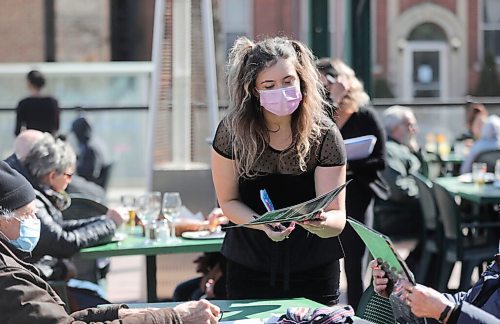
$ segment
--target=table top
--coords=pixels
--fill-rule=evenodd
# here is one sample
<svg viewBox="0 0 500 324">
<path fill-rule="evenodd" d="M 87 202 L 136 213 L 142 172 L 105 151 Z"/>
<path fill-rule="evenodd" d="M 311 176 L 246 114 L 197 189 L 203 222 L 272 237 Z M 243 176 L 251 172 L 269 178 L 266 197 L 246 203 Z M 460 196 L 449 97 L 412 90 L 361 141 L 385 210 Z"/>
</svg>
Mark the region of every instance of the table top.
<svg viewBox="0 0 500 324">
<path fill-rule="evenodd" d="M 321 304 L 305 298 L 291 298 L 289 299 L 253 300 L 210 300 L 210 302 L 220 307 L 223 312 L 223 316 L 220 323 L 239 320 L 264 319 L 268 318 L 274 315 L 280 316 L 286 313 L 287 309 L 290 307 L 301 307 L 316 308 L 325 306 Z M 127 305 L 131 308 L 158 307 L 156 308 L 173 307 L 180 303 L 172 302 L 168 302 L 166 303 L 132 303 Z M 356 323 L 369 323 L 361 319 L 357 319 Z M 261 323 L 261 321 L 256 321 L 257 323 Z"/>
<path fill-rule="evenodd" d="M 493 184 L 489 183 L 482 185 L 478 186 L 473 183 L 465 183 L 459 180 L 459 177 L 441 177 L 434 180 L 437 183 L 442 186 L 450 192 L 463 198 L 479 204 L 495 204 L 500 203 L 500 188 L 496 188 Z"/>
<path fill-rule="evenodd" d="M 460 164 L 464 161 L 464 157 L 462 155 L 458 155 L 453 153 L 449 153 L 451 154 L 445 156 L 441 156 L 441 161 L 445 163 Z"/>
<path fill-rule="evenodd" d="M 112 242 L 102 245 L 81 249 L 80 254 L 82 258 L 91 259 L 106 257 L 137 255 L 144 255 L 148 256 L 164 254 L 186 253 L 207 252 L 219 252 L 222 245 L 223 239 L 189 239 L 179 238 L 179 242 L 170 243 L 162 242 L 146 243 L 143 237 L 134 234 L 128 236 L 121 241 L 116 242 Z"/>
</svg>

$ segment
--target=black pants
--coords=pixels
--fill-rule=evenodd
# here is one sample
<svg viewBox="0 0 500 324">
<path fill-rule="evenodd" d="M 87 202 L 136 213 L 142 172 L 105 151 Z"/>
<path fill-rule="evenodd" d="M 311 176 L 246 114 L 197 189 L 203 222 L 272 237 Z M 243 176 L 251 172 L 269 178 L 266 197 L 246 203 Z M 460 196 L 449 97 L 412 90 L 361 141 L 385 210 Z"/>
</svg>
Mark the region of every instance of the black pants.
<svg viewBox="0 0 500 324">
<path fill-rule="evenodd" d="M 363 272 L 362 265 L 362 261 L 366 246 L 348 222 L 340 236 L 345 255 L 344 261 L 344 265 L 347 282 L 347 292 L 348 302 L 355 310 L 363 292 L 363 285 L 362 278 Z M 346 187 L 346 211 L 347 215 L 362 223 L 365 223 L 365 214 L 373 212 L 368 208 L 372 206 L 373 194 L 369 189 L 358 181 L 354 180 Z"/>
<path fill-rule="evenodd" d="M 326 305 L 334 305 L 338 303 L 338 298 L 340 294 L 339 286 L 340 268 L 338 260 L 315 268 L 290 274 L 289 281 L 289 289 L 285 289 L 284 275 L 281 273 L 276 274 L 276 279 L 272 285 L 271 274 L 269 273 L 255 271 L 237 263 L 227 260 L 227 293 L 228 299 L 242 299 L 289 298 L 304 297 Z"/>
</svg>

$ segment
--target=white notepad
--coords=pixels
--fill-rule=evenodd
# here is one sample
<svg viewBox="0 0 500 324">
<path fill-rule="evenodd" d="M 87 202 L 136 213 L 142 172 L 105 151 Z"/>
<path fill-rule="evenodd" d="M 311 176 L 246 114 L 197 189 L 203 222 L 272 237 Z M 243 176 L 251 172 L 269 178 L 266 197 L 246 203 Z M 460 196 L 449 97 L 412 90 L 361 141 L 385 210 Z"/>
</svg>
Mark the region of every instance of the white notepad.
<svg viewBox="0 0 500 324">
<path fill-rule="evenodd" d="M 353 160 L 357 160 L 367 158 L 372 152 L 377 139 L 374 135 L 367 135 L 365 136 L 357 137 L 344 140 L 345 145 L 346 149 L 347 159 L 352 161 Z"/>
</svg>

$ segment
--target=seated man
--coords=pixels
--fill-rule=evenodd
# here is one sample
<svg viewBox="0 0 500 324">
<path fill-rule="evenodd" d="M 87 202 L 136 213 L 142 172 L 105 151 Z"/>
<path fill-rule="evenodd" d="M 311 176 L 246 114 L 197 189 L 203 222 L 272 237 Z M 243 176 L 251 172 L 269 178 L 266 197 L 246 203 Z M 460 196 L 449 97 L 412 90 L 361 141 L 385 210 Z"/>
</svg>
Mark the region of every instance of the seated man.
<svg viewBox="0 0 500 324">
<path fill-rule="evenodd" d="M 29 129 L 22 132 L 17 136 L 14 142 L 14 153 L 5 160 L 12 167 L 18 170 L 24 168 L 23 164 L 27 155 L 35 143 L 44 136 L 43 132 L 36 130 Z M 75 194 L 90 199 L 101 202 L 105 202 L 106 193 L 103 188 L 98 185 L 83 178 L 78 175 L 74 174 L 70 182 L 67 187 L 66 192 L 70 194 Z"/>
<path fill-rule="evenodd" d="M 410 284 L 405 286 L 406 293 L 404 296 L 406 302 L 415 316 L 423 318 L 430 318 L 437 320 L 441 323 L 453 324 L 468 323 L 500 323 L 500 254 L 496 254 L 494 260 L 488 268 L 481 274 L 480 279 L 468 292 L 459 292 L 453 295 L 444 293 L 442 294 L 431 288 L 417 284 L 415 287 Z M 389 279 L 387 275 L 380 267 L 376 260 L 371 260 L 370 267 L 372 270 L 373 284 L 375 292 L 383 297 L 388 298 Z"/>
<path fill-rule="evenodd" d="M 30 253 L 37 245 L 40 234 L 40 222 L 35 214 L 37 210 L 35 199 L 35 193 L 29 182 L 21 175 L 4 162 L 0 162 L 0 292 L 0 323 L 56 323 L 91 322 L 96 323 L 112 321 L 112 323 L 216 323 L 220 313 L 219 308 L 204 300 L 200 301 L 181 304 L 173 308 L 157 309 L 127 309 L 125 305 L 113 305 L 106 307 L 85 309 L 68 315 L 64 308 L 64 304 L 47 282 L 42 279 L 34 267 L 20 260 L 17 255 L 21 253 Z"/>
<path fill-rule="evenodd" d="M 36 189 L 36 201 L 38 209 L 37 216 L 41 221 L 41 235 L 40 242 L 34 250 L 29 261 L 33 263 L 37 262 L 46 255 L 58 258 L 70 258 L 82 248 L 106 242 L 112 238 L 116 229 L 123 221 L 122 216 L 118 210 L 110 209 L 105 215 L 76 220 L 63 220 L 61 211 L 68 207 L 70 201 L 69 196 L 63 192 L 71 180 L 76 158 L 69 144 L 54 138 L 46 132 L 40 140 L 36 141 L 22 163 L 14 166 Z"/>
<path fill-rule="evenodd" d="M 421 151 L 416 140 L 417 126 L 416 118 L 410 108 L 401 106 L 392 106 L 384 111 L 382 117 L 387 136 L 386 149 L 386 168 L 382 174 L 390 188 L 390 195 L 387 201 L 377 200 L 375 206 L 374 227 L 381 232 L 392 237 L 406 238 L 413 237 L 419 238 L 423 228 L 423 222 L 418 197 L 418 187 L 411 175 L 421 170 L 422 162 Z M 418 244 L 407 259 L 407 263 L 413 270 L 420 255 L 420 244 Z"/>
</svg>

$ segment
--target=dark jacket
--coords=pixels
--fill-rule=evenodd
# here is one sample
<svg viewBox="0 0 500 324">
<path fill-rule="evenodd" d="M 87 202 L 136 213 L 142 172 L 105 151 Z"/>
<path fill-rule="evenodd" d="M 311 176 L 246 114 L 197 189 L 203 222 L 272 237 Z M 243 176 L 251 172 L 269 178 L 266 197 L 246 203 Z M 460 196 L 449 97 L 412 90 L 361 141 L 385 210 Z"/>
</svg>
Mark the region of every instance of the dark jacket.
<svg viewBox="0 0 500 324">
<path fill-rule="evenodd" d="M 79 250 L 83 248 L 108 242 L 113 236 L 116 229 L 115 223 L 105 215 L 76 220 L 63 220 L 62 214 L 50 201 L 44 194 L 39 191 L 35 190 L 36 196 L 37 216 L 41 222 L 41 233 L 39 242 L 33 251 L 33 258 L 37 258 L 45 255 L 49 255 L 57 257 L 68 258 L 76 254 Z"/>
<path fill-rule="evenodd" d="M 460 292 L 453 295 L 448 294 L 444 294 L 448 299 L 458 304 L 460 308 L 456 313 L 452 314 L 448 323 L 452 324 L 457 323 L 457 324 L 474 323 L 480 324 L 487 323 L 500 323 L 500 254 L 497 254 L 494 262 L 482 273 L 479 281 L 467 292 Z"/>
<path fill-rule="evenodd" d="M 56 208 L 48 195 L 44 193 L 37 183 L 21 163 L 9 163 L 11 166 L 23 175 L 31 183 L 35 190 L 36 194 L 37 216 L 41 222 L 41 234 L 39 242 L 32 253 L 32 257 L 28 262 L 35 262 L 43 256 L 48 255 L 61 258 L 69 258 L 83 248 L 107 242 L 112 238 L 116 229 L 115 223 L 109 218 L 103 215 L 79 220 L 64 220 L 61 211 Z"/>
<path fill-rule="evenodd" d="M 84 309 L 68 315 L 64 308 L 64 304 L 51 287 L 38 275 L 38 271 L 31 265 L 19 260 L 11 250 L 12 246 L 0 240 L 0 323 L 8 324 L 27 323 L 86 323 L 90 322 L 97 323 L 163 323 L 180 324 L 182 322 L 175 310 L 166 308 L 134 315 L 118 320 L 118 310 L 121 305 L 112 305 L 105 307 Z"/>
<path fill-rule="evenodd" d="M 352 179 L 359 182 L 364 186 L 368 187 L 377 197 L 383 200 L 387 200 L 390 194 L 388 185 L 379 173 L 386 168 L 385 161 L 386 150 L 385 145 L 386 137 L 384 129 L 379 120 L 374 109 L 368 105 L 364 107 L 360 107 L 358 111 L 352 114 L 347 121 L 342 127 L 340 131 L 344 140 L 367 135 L 374 135 L 377 140 L 371 154 L 366 158 L 355 160 L 348 160 L 347 169 L 347 180 Z"/>
</svg>

